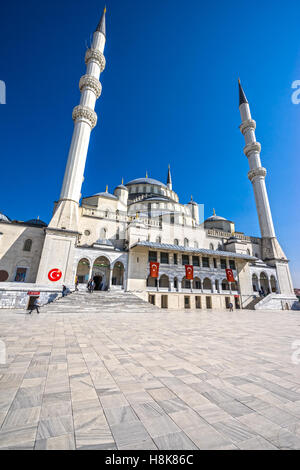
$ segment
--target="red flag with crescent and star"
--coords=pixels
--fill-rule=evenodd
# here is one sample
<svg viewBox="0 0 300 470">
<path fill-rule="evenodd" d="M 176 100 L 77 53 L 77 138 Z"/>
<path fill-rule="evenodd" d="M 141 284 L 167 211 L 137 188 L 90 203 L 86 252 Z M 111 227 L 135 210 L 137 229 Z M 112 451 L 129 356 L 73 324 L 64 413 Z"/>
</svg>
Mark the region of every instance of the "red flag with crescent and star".
<svg viewBox="0 0 300 470">
<path fill-rule="evenodd" d="M 156 278 L 158 278 L 159 272 L 159 263 L 157 262 L 150 262 L 150 276 Z"/>
<path fill-rule="evenodd" d="M 185 265 L 186 277 L 187 280 L 193 280 L 193 266 L 191 265 Z"/>
<path fill-rule="evenodd" d="M 226 273 L 227 281 L 230 282 L 235 282 L 235 279 L 234 278 L 232 269 L 226 269 Z"/>
</svg>

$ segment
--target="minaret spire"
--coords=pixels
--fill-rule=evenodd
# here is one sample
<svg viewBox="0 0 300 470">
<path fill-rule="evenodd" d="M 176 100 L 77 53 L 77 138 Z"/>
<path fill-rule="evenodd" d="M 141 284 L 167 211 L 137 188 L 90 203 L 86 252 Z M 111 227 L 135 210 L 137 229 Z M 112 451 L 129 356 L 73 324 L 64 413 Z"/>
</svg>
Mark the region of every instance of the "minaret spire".
<svg viewBox="0 0 300 470">
<path fill-rule="evenodd" d="M 170 167 L 170 163 L 168 166 L 167 182 L 167 186 L 171 191 L 172 189 L 172 181 Z"/>
<path fill-rule="evenodd" d="M 238 79 L 239 93 L 239 107 L 241 104 L 248 103 L 246 96 L 243 89 L 241 85 L 240 79 Z"/>
<path fill-rule="evenodd" d="M 106 35 L 106 16 L 105 18 L 106 12 L 106 6 L 105 6 L 100 20 L 96 29 L 96 31 L 101 32 L 105 37 Z"/>
</svg>

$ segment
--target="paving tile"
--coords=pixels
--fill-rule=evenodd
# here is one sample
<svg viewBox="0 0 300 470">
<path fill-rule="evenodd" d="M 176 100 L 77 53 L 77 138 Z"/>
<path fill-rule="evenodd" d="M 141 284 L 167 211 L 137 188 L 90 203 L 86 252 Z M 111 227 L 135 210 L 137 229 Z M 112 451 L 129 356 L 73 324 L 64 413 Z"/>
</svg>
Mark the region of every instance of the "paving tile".
<svg viewBox="0 0 300 470">
<path fill-rule="evenodd" d="M 129 446 L 144 442 L 150 440 L 150 436 L 141 422 L 128 422 L 130 423 L 125 423 L 111 426 L 111 430 L 114 438 L 119 449 L 125 446 Z"/>
<path fill-rule="evenodd" d="M 46 419 L 41 419 L 39 423 L 37 434 L 37 440 L 41 439 L 42 440 L 66 434 L 73 433 L 73 419 L 71 415 L 65 416 L 53 416 Z"/>
<path fill-rule="evenodd" d="M 178 432 L 172 433 L 166 435 L 162 435 L 154 438 L 154 441 L 158 448 L 162 450 L 197 450 L 198 448 L 188 437 L 184 432 Z"/>
<path fill-rule="evenodd" d="M 38 439 L 35 444 L 35 450 L 74 450 L 75 448 L 75 444 L 74 435 L 72 434 L 65 434 L 67 435 L 62 435 L 55 437 L 51 437 L 47 439 Z"/>
</svg>

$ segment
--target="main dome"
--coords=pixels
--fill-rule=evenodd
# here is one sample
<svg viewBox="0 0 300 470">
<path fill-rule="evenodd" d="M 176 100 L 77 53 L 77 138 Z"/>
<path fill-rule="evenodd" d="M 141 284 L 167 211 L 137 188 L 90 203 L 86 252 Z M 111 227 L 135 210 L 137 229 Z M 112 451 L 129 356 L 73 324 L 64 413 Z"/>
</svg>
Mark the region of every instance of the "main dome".
<svg viewBox="0 0 300 470">
<path fill-rule="evenodd" d="M 155 179 L 151 178 L 148 178 L 144 177 L 146 178 L 141 178 L 135 179 L 127 183 L 126 182 L 126 186 L 130 185 L 141 184 L 146 184 L 157 185 L 166 188 L 166 185 L 163 183 Z"/>
</svg>

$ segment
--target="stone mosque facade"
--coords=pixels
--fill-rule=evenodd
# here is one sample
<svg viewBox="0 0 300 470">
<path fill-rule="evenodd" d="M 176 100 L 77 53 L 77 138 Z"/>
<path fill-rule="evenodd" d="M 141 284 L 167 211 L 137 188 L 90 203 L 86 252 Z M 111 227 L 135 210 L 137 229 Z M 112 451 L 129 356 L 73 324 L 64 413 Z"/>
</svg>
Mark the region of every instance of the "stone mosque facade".
<svg viewBox="0 0 300 470">
<path fill-rule="evenodd" d="M 80 196 L 91 131 L 98 123 L 94 105 L 101 94 L 100 75 L 105 67 L 104 49 L 106 40 L 105 10 L 93 36 L 92 46 L 85 54 L 86 72 L 79 81 L 80 103 L 73 110 L 74 129 L 60 196 L 56 203 L 49 225 L 38 219 L 20 222 L 0 213 L 0 308 L 27 308 L 30 301 L 38 294 L 42 303 L 52 301 L 61 295 L 63 285 L 74 291 L 76 279 L 80 290 L 86 290 L 88 280 L 95 279 L 95 290 L 121 290 L 134 293 L 142 299 L 162 308 L 177 309 L 226 309 L 231 302 L 235 308 L 292 309 L 296 302 L 287 259 L 276 237 L 265 183 L 266 169 L 261 165 L 260 154 L 261 148 L 255 137 L 256 124 L 251 115 L 248 101 L 239 81 L 239 108 L 242 122 L 240 128 L 245 140 L 244 152 L 250 164 L 248 176 L 253 188 L 261 233 L 261 237 L 253 237 L 236 230 L 235 223 L 214 213 L 204 221 L 199 218 L 199 205 L 192 199 L 186 204 L 181 203 L 173 188 L 170 166 L 167 171 L 165 183 L 148 176 L 120 184 L 111 192 L 107 190 L 87 197 Z M 156 263 L 159 277 L 152 277 L 149 263 Z M 193 266 L 193 278 L 188 280 L 186 266 Z M 227 270 L 234 277 L 228 282 Z"/>
</svg>

